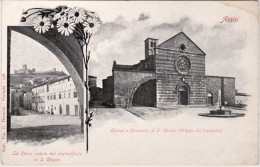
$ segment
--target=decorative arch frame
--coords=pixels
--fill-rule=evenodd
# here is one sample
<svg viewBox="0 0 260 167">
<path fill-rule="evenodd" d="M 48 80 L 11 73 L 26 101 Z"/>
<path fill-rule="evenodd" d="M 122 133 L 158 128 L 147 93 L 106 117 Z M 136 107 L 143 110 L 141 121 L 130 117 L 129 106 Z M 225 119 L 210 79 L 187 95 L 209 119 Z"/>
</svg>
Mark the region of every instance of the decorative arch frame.
<svg viewBox="0 0 260 167">
<path fill-rule="evenodd" d="M 11 32 L 14 31 L 24 35 L 34 40 L 42 45 L 52 52 L 60 61 L 65 67 L 71 76 L 75 85 L 76 89 L 78 93 L 79 101 L 81 110 L 83 111 L 84 105 L 84 85 L 83 80 L 84 80 L 83 76 L 84 72 L 83 59 L 83 53 L 79 43 L 76 38 L 72 35 L 68 37 L 63 36 L 59 34 L 57 30 L 52 29 L 47 32 L 43 34 L 38 33 L 34 30 L 33 26 L 8 26 L 7 31 L 7 64 L 10 64 L 11 48 Z M 83 130 L 84 121 L 82 118 L 81 123 L 81 130 L 83 134 Z M 10 131 L 10 126 L 11 122 L 8 117 L 8 131 Z M 10 111 L 10 105 L 9 107 L 10 100 L 7 104 L 8 111 Z M 8 88 L 7 92 L 8 96 L 10 94 L 10 90 Z M 8 67 L 8 74 L 9 76 L 10 67 Z M 10 86 L 10 81 L 8 81 L 7 85 Z"/>
<path fill-rule="evenodd" d="M 10 55 L 11 33 L 11 31 L 14 31 L 24 35 L 34 40 L 42 45 L 52 52 L 60 61 L 65 67 L 68 71 L 71 76 L 76 87 L 77 91 L 79 94 L 81 104 L 83 104 L 84 91 L 83 78 L 83 64 L 82 53 L 81 49 L 77 40 L 69 37 L 64 37 L 60 35 L 54 30 L 50 30 L 50 31 L 45 33 L 45 34 L 36 33 L 32 26 L 9 26 L 8 29 L 8 54 Z M 78 50 L 79 48 L 80 52 L 76 50 Z"/>
</svg>

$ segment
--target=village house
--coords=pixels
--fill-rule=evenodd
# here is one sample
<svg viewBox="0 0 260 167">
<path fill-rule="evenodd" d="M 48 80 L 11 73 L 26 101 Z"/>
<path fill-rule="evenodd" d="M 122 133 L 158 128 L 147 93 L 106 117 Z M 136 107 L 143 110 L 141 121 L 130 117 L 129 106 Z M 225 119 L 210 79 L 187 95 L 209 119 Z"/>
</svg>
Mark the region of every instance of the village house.
<svg viewBox="0 0 260 167">
<path fill-rule="evenodd" d="M 69 76 L 65 76 L 53 81 L 49 82 L 36 86 L 32 88 L 32 110 L 39 112 L 45 112 L 49 114 L 62 115 L 71 115 L 80 116 L 80 107 L 77 93 L 76 88 L 71 77 Z M 96 77 L 92 76 L 89 76 L 89 86 L 92 87 L 96 87 Z"/>
</svg>

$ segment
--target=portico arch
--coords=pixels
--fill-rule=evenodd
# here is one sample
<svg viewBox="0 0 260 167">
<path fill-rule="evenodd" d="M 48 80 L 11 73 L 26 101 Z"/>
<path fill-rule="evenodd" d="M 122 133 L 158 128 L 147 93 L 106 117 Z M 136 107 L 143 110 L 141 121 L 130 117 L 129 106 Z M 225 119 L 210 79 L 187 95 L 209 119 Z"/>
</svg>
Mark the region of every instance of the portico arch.
<svg viewBox="0 0 260 167">
<path fill-rule="evenodd" d="M 132 105 L 134 95 L 138 88 L 143 84 L 149 81 L 156 80 L 156 76 L 155 75 L 151 75 L 153 76 L 146 77 L 135 83 L 132 88 L 130 92 L 129 100 L 129 104 L 128 107 L 131 107 Z"/>
</svg>

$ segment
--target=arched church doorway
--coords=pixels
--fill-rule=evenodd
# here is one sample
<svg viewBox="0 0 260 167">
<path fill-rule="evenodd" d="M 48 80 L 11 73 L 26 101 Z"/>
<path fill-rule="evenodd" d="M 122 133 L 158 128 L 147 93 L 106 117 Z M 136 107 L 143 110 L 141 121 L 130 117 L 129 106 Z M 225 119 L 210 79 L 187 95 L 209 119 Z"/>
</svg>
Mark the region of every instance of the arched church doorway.
<svg viewBox="0 0 260 167">
<path fill-rule="evenodd" d="M 181 85 L 178 89 L 178 99 L 179 105 L 188 105 L 189 103 L 189 90 L 188 86 L 184 85 Z"/>
<path fill-rule="evenodd" d="M 207 98 L 207 104 L 209 105 L 213 105 L 213 94 L 212 93 L 208 93 Z"/>
<path fill-rule="evenodd" d="M 141 86 L 137 88 L 136 92 L 134 94 L 132 102 L 132 106 L 145 106 L 154 107 L 156 104 L 156 80 L 150 80 L 142 84 L 141 85 Z"/>
</svg>

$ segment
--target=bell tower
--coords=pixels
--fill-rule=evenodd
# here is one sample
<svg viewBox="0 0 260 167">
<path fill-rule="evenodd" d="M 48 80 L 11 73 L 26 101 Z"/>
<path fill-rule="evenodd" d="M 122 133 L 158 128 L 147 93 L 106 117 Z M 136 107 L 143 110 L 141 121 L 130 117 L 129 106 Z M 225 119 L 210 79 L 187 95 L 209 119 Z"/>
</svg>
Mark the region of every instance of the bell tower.
<svg viewBox="0 0 260 167">
<path fill-rule="evenodd" d="M 148 38 L 145 40 L 145 59 L 149 58 L 149 56 L 151 56 L 155 54 L 154 51 L 155 53 L 155 49 L 158 43 L 158 39 Z"/>
</svg>

